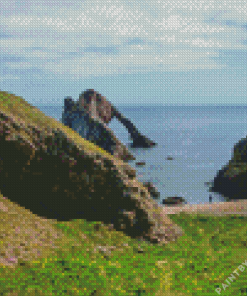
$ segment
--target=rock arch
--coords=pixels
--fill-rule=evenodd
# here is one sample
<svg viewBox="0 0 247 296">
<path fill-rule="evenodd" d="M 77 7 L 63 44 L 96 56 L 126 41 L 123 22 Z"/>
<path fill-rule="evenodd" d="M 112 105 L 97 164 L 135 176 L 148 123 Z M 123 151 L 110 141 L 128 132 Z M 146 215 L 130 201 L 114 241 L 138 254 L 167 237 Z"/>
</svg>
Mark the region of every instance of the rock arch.
<svg viewBox="0 0 247 296">
<path fill-rule="evenodd" d="M 106 124 L 108 124 L 114 117 L 125 126 L 129 133 L 133 142 L 131 146 L 134 148 L 149 148 L 157 144 L 140 133 L 131 120 L 127 118 L 119 111 L 110 102 L 106 100 L 106 98 L 92 89 L 90 89 L 82 93 L 79 97 L 79 104 L 80 108 L 90 114 L 90 116 L 97 119 Z"/>
</svg>

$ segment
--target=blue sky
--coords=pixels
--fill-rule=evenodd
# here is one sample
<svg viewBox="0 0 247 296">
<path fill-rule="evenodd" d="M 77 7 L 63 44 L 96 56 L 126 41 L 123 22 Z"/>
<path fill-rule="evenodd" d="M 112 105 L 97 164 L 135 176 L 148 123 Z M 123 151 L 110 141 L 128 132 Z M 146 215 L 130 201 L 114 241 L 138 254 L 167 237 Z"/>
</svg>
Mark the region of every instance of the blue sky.
<svg viewBox="0 0 247 296">
<path fill-rule="evenodd" d="M 70 96 L 76 101 L 80 93 L 90 88 L 99 92 L 115 105 L 157 105 L 176 104 L 181 105 L 222 104 L 247 105 L 247 0 L 241 0 L 140 0 L 111 0 L 83 0 L 0 0 L 0 90 L 21 96 L 34 106 L 49 105 L 63 105 L 64 97 Z"/>
</svg>

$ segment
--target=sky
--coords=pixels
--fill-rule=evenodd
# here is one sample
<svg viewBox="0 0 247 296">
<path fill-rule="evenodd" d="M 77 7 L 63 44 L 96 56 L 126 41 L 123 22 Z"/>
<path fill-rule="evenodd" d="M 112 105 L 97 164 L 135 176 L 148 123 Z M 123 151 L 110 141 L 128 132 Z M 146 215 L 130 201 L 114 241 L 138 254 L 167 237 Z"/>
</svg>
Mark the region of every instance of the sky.
<svg viewBox="0 0 247 296">
<path fill-rule="evenodd" d="M 83 91 L 93 89 L 101 94 L 114 105 L 202 105 L 206 104 L 227 105 L 247 105 L 247 0 L 143 0 L 139 1 L 133 0 L 98 0 L 0 0 L 0 90 L 20 96 L 34 106 L 49 106 L 58 105 L 63 106 L 65 97 L 69 96 L 76 100 Z"/>
</svg>

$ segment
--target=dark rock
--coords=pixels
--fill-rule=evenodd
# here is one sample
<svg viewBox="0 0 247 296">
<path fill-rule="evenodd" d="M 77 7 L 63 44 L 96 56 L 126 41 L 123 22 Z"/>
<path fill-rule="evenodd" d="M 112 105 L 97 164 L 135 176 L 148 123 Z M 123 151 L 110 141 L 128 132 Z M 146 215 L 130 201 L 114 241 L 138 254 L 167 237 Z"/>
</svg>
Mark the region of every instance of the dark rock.
<svg viewBox="0 0 247 296">
<path fill-rule="evenodd" d="M 133 238 L 142 238 L 152 243 L 163 244 L 168 242 L 168 236 L 172 240 L 183 234 L 182 229 L 171 221 L 168 217 L 164 217 L 161 210 L 153 199 L 145 186 L 135 178 L 136 172 L 132 167 L 102 149 L 79 136 L 75 131 L 56 120 L 46 116 L 36 108 L 30 105 L 21 98 L 0 91 L 0 192 L 12 202 L 44 219 L 54 219 L 58 221 L 71 221 L 75 219 L 85 219 L 89 221 L 100 221 L 106 224 L 113 225 L 115 230 L 123 232 Z"/>
<path fill-rule="evenodd" d="M 119 141 L 112 131 L 107 125 L 110 120 L 112 115 L 111 110 L 111 106 L 109 102 L 92 91 L 92 96 L 88 94 L 91 92 L 87 91 L 89 92 L 82 93 L 79 98 L 79 102 L 73 102 L 71 98 L 65 98 L 64 103 L 65 109 L 62 115 L 62 122 L 67 126 L 73 129 L 84 138 L 92 142 L 105 150 L 116 157 L 124 161 L 135 160 L 135 157 L 130 153 L 125 145 Z M 97 110 L 96 108 L 96 100 L 99 105 Z"/>
<path fill-rule="evenodd" d="M 125 117 L 118 111 L 117 111 L 115 107 L 114 108 L 115 112 L 113 113 L 116 117 L 127 129 L 130 134 L 131 137 L 133 142 L 131 145 L 132 148 L 148 148 L 152 147 L 156 145 L 156 143 L 155 143 L 146 137 L 144 135 L 140 134 L 138 130 L 130 120 Z"/>
<path fill-rule="evenodd" d="M 144 182 L 143 185 L 144 186 L 148 188 L 148 192 L 150 193 L 151 197 L 155 198 L 159 198 L 160 196 L 160 192 L 158 192 L 157 188 L 154 186 L 152 182 Z"/>
<path fill-rule="evenodd" d="M 113 107 L 110 102 L 106 100 L 106 98 L 97 92 L 92 89 L 90 89 L 80 94 L 79 99 L 79 106 L 82 110 L 91 115 L 91 117 L 95 118 L 102 121 L 103 123 L 108 124 L 114 116 L 115 109 Z"/>
<path fill-rule="evenodd" d="M 165 159 L 169 160 L 173 160 L 173 157 L 169 156 Z"/>
<path fill-rule="evenodd" d="M 228 200 L 243 199 L 247 199 L 247 142 L 247 138 L 240 140 L 234 147 L 232 158 L 227 165 L 223 166 L 221 170 L 218 171 L 216 176 L 210 189 L 211 192 L 216 192 L 220 194 Z"/>
<path fill-rule="evenodd" d="M 135 158 L 128 150 L 126 146 L 119 141 L 112 131 L 107 125 L 114 116 L 127 128 L 133 142 L 131 145 L 132 148 L 150 148 L 156 144 L 141 134 L 129 119 L 126 118 L 109 102 L 103 96 L 92 89 L 90 89 L 79 95 L 79 102 L 73 102 L 70 96 L 64 99 L 65 109 L 62 115 L 62 121 L 64 124 L 78 132 L 82 137 L 93 142 L 113 155 L 125 161 L 134 160 Z"/>
<path fill-rule="evenodd" d="M 137 166 L 141 166 L 145 165 L 145 162 L 137 162 L 136 164 Z"/>
<path fill-rule="evenodd" d="M 179 197 L 175 196 L 176 197 L 167 197 L 167 198 L 162 200 L 162 203 L 168 205 L 176 205 L 185 203 L 185 199 L 183 197 Z"/>
<path fill-rule="evenodd" d="M 234 160 L 237 162 L 247 162 L 247 138 L 243 138 L 245 139 L 241 139 L 238 143 L 234 145 Z"/>
</svg>

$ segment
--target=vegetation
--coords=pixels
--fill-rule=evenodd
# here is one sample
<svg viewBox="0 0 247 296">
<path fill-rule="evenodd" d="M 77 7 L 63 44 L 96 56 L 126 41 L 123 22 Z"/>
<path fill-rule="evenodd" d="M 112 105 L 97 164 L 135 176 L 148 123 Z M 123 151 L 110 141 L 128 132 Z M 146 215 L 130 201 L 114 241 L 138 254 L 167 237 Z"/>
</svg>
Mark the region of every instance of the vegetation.
<svg viewBox="0 0 247 296">
<path fill-rule="evenodd" d="M 0 111 L 4 112 L 8 116 L 12 117 L 14 115 L 18 120 L 21 123 L 25 122 L 25 125 L 36 126 L 38 130 L 40 130 L 46 134 L 48 131 L 46 128 L 48 125 L 49 129 L 58 129 L 63 130 L 70 135 L 71 139 L 76 143 L 91 151 L 99 152 L 109 158 L 113 157 L 112 155 L 103 149 L 96 145 L 86 140 L 79 136 L 76 132 L 62 124 L 61 122 L 51 117 L 47 116 L 41 111 L 37 108 L 31 105 L 22 98 L 12 94 L 2 91 L 0 91 Z M 32 142 L 32 140 L 30 136 L 24 128 L 22 131 L 22 136 L 23 136 Z"/>
<path fill-rule="evenodd" d="M 0 295 L 103 295 L 146 295 L 154 296 L 169 295 L 218 295 L 215 288 L 221 288 L 221 295 L 247 295 L 247 271 L 239 271 L 239 275 L 224 291 L 222 284 L 227 284 L 226 280 L 243 262 L 247 262 L 246 249 L 247 217 L 230 215 L 218 217 L 181 213 L 177 215 L 170 215 L 171 219 L 185 230 L 185 234 L 175 242 L 171 242 L 164 246 L 153 245 L 147 242 L 140 242 L 125 235 L 121 232 L 109 229 L 99 222 L 88 222 L 84 220 L 74 220 L 69 222 L 53 224 L 60 229 L 69 237 L 76 238 L 82 246 L 67 245 L 65 252 L 62 247 L 57 251 L 57 255 L 30 262 L 18 261 L 18 266 L 15 270 L 0 266 Z M 99 246 L 109 247 L 117 246 L 109 252 L 95 248 Z M 81 239 L 82 234 L 87 236 L 86 240 Z M 17 294 L 7 294 L 13 291 Z"/>
</svg>

